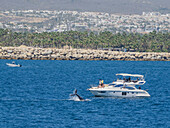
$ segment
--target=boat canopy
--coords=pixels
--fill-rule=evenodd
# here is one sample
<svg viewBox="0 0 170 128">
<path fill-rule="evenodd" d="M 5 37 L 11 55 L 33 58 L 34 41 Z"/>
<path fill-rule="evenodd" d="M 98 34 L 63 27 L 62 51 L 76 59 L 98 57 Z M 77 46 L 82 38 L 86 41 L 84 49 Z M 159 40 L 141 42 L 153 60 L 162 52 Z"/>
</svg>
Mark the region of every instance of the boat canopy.
<svg viewBox="0 0 170 128">
<path fill-rule="evenodd" d="M 138 77 L 143 77 L 143 75 L 133 74 L 121 73 L 117 74 L 116 75 L 116 76 L 121 75 L 121 76 L 125 76 Z"/>
</svg>

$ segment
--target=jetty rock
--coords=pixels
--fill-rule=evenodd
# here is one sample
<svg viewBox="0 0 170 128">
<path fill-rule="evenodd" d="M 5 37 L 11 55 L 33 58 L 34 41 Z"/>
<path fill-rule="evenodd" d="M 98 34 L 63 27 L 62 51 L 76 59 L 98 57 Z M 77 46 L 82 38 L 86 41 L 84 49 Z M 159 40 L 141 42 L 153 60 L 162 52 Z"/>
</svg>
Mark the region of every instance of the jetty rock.
<svg viewBox="0 0 170 128">
<path fill-rule="evenodd" d="M 68 47 L 62 48 L 64 49 L 52 48 L 42 48 L 28 47 L 24 45 L 23 45 L 19 47 L 0 47 L 0 59 L 21 59 L 30 60 L 28 59 L 37 60 L 126 60 L 145 61 L 170 61 L 170 53 L 165 53 L 147 52 L 131 52 L 111 51 L 106 50 L 82 49 L 76 49 Z"/>
</svg>

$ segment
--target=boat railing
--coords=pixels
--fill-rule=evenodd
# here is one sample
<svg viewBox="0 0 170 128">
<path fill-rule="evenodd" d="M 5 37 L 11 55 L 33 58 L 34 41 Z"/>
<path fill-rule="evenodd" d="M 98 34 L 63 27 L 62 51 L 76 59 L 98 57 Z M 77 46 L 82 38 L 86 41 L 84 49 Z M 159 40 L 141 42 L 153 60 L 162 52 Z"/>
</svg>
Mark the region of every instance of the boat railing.
<svg viewBox="0 0 170 128">
<path fill-rule="evenodd" d="M 117 82 L 123 82 L 125 80 L 119 79 L 117 79 Z"/>
</svg>

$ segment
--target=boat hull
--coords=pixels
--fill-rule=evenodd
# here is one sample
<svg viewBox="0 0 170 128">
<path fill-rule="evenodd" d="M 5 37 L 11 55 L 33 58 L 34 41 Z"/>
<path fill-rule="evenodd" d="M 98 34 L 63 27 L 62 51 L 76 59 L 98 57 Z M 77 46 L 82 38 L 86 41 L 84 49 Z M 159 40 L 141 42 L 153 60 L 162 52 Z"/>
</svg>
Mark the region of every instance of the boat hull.
<svg viewBox="0 0 170 128">
<path fill-rule="evenodd" d="M 149 93 L 144 90 L 137 90 L 139 89 L 135 90 L 122 90 L 124 89 L 120 90 L 113 90 L 115 89 L 111 90 L 97 89 L 89 89 L 89 90 L 94 96 L 103 97 L 150 97 Z"/>
<path fill-rule="evenodd" d="M 7 66 L 12 67 L 21 67 L 21 65 L 19 63 L 18 65 L 14 64 L 6 63 Z"/>
</svg>

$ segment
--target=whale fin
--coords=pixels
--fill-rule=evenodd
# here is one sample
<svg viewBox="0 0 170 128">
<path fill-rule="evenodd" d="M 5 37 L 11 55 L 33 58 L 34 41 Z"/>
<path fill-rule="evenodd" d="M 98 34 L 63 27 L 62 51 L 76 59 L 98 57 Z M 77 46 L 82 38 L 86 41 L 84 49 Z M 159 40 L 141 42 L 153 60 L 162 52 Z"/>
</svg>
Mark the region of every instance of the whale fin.
<svg viewBox="0 0 170 128">
<path fill-rule="evenodd" d="M 69 95 L 72 96 L 76 96 L 80 99 L 78 100 L 84 100 L 82 97 L 77 94 L 77 89 L 76 89 L 72 92 L 74 93 Z"/>
<path fill-rule="evenodd" d="M 73 92 L 74 93 L 69 95 L 71 96 L 75 96 L 77 94 L 77 90 L 76 88 Z"/>
<path fill-rule="evenodd" d="M 81 100 L 85 100 L 77 94 L 74 94 Z"/>
</svg>

